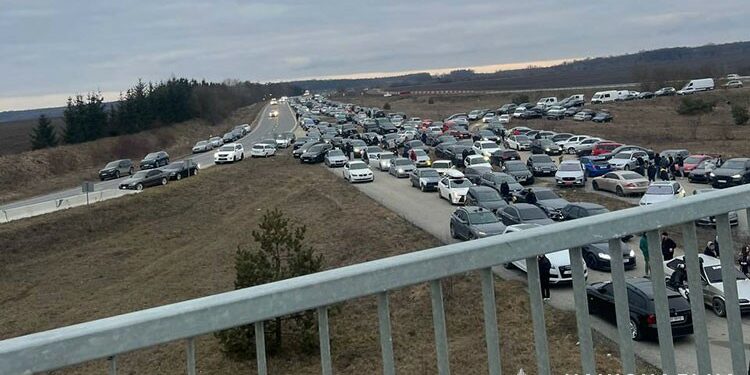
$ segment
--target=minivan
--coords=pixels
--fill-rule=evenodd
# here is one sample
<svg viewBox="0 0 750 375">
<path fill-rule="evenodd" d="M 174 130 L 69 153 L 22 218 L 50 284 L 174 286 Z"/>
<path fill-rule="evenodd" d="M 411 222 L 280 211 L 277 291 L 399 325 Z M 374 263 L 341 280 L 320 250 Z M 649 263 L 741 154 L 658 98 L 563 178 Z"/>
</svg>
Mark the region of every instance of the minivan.
<svg viewBox="0 0 750 375">
<path fill-rule="evenodd" d="M 618 90 L 610 90 L 608 91 L 596 92 L 593 96 L 591 100 L 591 104 L 599 104 L 604 103 L 611 102 L 615 101 L 618 97 Z"/>
</svg>

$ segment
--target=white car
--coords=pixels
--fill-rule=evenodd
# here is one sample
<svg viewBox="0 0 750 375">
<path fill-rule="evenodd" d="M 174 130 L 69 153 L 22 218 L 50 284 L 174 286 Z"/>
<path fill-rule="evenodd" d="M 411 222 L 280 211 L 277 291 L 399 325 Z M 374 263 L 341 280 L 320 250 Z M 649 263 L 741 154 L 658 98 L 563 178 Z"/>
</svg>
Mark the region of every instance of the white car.
<svg viewBox="0 0 750 375">
<path fill-rule="evenodd" d="M 586 181 L 585 174 L 585 170 L 579 160 L 565 160 L 560 164 L 555 176 L 556 185 L 561 186 L 584 186 Z"/>
<path fill-rule="evenodd" d="M 349 161 L 344 165 L 343 174 L 343 178 L 348 181 L 352 183 L 359 182 L 370 182 L 374 181 L 374 174 L 370 169 L 364 162 L 360 161 Z"/>
<path fill-rule="evenodd" d="M 447 199 L 452 204 L 463 204 L 469 189 L 473 185 L 470 180 L 463 178 L 459 178 L 443 177 L 438 184 L 438 190 L 440 198 Z"/>
<path fill-rule="evenodd" d="M 482 118 L 482 122 L 484 123 L 488 123 L 492 121 L 496 117 L 494 113 L 490 112 L 487 112 Z"/>
<path fill-rule="evenodd" d="M 550 272 L 551 277 L 549 281 L 553 284 L 565 283 L 572 282 L 572 271 L 569 253 L 569 250 L 565 249 L 550 253 L 545 254 L 552 266 Z M 511 225 L 506 228 L 503 234 L 517 232 L 542 226 L 541 224 L 531 223 L 526 224 L 521 224 Z M 505 264 L 506 269 L 514 266 L 524 272 L 527 272 L 526 261 L 525 259 L 521 259 Z M 584 266 L 584 277 L 587 277 L 587 268 Z M 580 260 L 583 264 L 583 259 Z"/>
<path fill-rule="evenodd" d="M 632 150 L 634 151 L 623 151 L 618 153 L 611 158 L 608 163 L 613 169 L 618 170 L 634 170 L 637 166 L 637 159 L 639 156 L 643 158 L 643 160 L 649 160 L 647 152 Z"/>
<path fill-rule="evenodd" d="M 503 114 L 498 117 L 499 124 L 508 124 L 510 121 L 510 115 L 506 114 Z"/>
<path fill-rule="evenodd" d="M 603 141 L 602 139 L 598 138 L 591 137 L 586 139 L 585 139 L 578 143 L 570 146 L 566 149 L 569 154 L 576 154 L 584 150 L 591 150 L 596 143 Z"/>
<path fill-rule="evenodd" d="M 491 141 L 478 141 L 474 143 L 472 148 L 477 155 L 483 156 L 487 158 L 490 158 L 492 154 L 501 150 L 501 148 L 495 142 Z"/>
<path fill-rule="evenodd" d="M 262 143 L 257 143 L 252 146 L 251 151 L 251 157 L 266 157 L 275 155 L 276 149 L 275 145 L 273 145 Z"/>
<path fill-rule="evenodd" d="M 658 181 L 651 184 L 646 191 L 639 202 L 639 205 L 644 206 L 673 200 L 683 198 L 686 194 L 685 190 L 678 182 L 670 181 Z"/>
<path fill-rule="evenodd" d="M 522 114 L 526 111 L 526 108 L 524 107 L 517 107 L 514 112 L 513 111 L 512 117 L 516 118 L 520 118 Z"/>
<path fill-rule="evenodd" d="M 464 163 L 465 167 L 484 167 L 493 168 L 489 162 L 489 158 L 482 155 L 469 155 L 464 159 Z"/>
<path fill-rule="evenodd" d="M 277 147 L 278 148 L 288 148 L 290 145 L 291 139 L 287 138 L 283 135 L 278 135 L 275 139 Z"/>
<path fill-rule="evenodd" d="M 586 135 L 574 135 L 564 140 L 556 142 L 558 145 L 562 147 L 565 152 L 570 149 L 566 146 L 571 146 L 579 143 L 585 139 L 590 137 Z"/>
<path fill-rule="evenodd" d="M 450 171 L 455 171 L 460 173 L 461 172 L 457 171 L 450 160 L 437 160 L 432 163 L 432 168 L 434 168 L 438 173 L 441 177 L 446 175 Z M 451 177 L 453 176 L 448 176 Z M 462 177 L 464 176 L 459 176 Z"/>
<path fill-rule="evenodd" d="M 378 165 L 378 169 L 381 171 L 387 172 L 390 168 L 391 162 L 391 160 L 397 157 L 395 154 L 389 152 L 379 153 Z"/>
<path fill-rule="evenodd" d="M 272 118 L 278 117 L 279 113 L 277 110 L 273 110 L 269 112 L 269 117 Z"/>
<path fill-rule="evenodd" d="M 273 98 L 272 100 L 271 98 L 270 104 L 273 105 L 277 105 L 278 103 L 277 99 Z"/>
<path fill-rule="evenodd" d="M 219 148 L 214 154 L 214 163 L 218 164 L 230 162 L 235 162 L 244 159 L 244 149 L 242 144 L 236 143 L 228 143 Z"/>
</svg>

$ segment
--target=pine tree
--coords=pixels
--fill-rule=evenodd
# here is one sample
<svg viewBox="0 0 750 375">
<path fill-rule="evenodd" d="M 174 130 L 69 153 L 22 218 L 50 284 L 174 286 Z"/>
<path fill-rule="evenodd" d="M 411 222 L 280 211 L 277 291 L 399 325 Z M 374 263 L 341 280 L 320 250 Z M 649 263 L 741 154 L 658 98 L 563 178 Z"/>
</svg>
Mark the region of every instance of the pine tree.
<svg viewBox="0 0 750 375">
<path fill-rule="evenodd" d="M 46 116 L 42 114 L 39 117 L 37 126 L 33 130 L 31 134 L 32 149 L 36 150 L 37 149 L 47 148 L 56 146 L 58 143 L 56 132 L 50 121 Z"/>
</svg>

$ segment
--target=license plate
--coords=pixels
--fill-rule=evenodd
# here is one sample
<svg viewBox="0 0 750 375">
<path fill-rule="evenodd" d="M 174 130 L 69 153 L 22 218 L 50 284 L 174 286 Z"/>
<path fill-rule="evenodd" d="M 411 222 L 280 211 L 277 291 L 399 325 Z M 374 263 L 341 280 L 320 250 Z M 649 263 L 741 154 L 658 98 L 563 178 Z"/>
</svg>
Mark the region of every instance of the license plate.
<svg viewBox="0 0 750 375">
<path fill-rule="evenodd" d="M 571 185 L 574 183 L 570 181 L 565 181 L 564 184 L 567 185 Z"/>
<path fill-rule="evenodd" d="M 725 183 L 728 181 L 726 180 L 718 180 L 719 183 Z"/>
<path fill-rule="evenodd" d="M 685 320 L 685 317 L 683 316 L 672 316 L 674 317 L 670 317 L 670 322 L 681 322 Z"/>
</svg>

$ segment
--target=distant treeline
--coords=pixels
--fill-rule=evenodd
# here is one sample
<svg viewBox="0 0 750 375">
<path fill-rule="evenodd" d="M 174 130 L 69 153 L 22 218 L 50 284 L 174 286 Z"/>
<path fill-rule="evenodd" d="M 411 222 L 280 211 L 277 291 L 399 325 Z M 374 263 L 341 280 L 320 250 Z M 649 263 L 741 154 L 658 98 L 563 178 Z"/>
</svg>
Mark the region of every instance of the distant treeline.
<svg viewBox="0 0 750 375">
<path fill-rule="evenodd" d="M 136 133 L 141 131 L 170 125 L 192 119 L 201 118 L 212 124 L 216 124 L 230 115 L 234 110 L 263 100 L 264 98 L 297 95 L 301 93 L 300 89 L 288 83 L 264 84 L 234 81 L 215 83 L 177 78 L 173 78 L 167 81 L 145 83 L 141 81 L 121 95 L 119 101 L 108 106 L 99 93 L 90 93 L 86 96 L 78 95 L 69 98 L 63 116 L 65 125 L 61 140 L 69 144 L 85 142 L 108 136 Z M 50 129 L 47 119 L 40 118 L 39 124 L 32 137 L 34 141 L 34 148 L 52 147 L 58 143 L 57 135 Z"/>
</svg>

